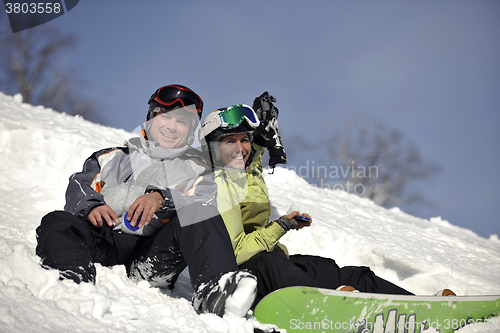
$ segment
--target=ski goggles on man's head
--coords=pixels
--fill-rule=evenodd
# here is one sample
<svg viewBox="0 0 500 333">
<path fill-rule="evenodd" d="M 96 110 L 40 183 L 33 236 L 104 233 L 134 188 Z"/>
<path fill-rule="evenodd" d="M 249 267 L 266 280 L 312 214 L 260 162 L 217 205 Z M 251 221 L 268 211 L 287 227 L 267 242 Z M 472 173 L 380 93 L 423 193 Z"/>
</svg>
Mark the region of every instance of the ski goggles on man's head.
<svg viewBox="0 0 500 333">
<path fill-rule="evenodd" d="M 181 106 L 185 109 L 190 112 L 197 113 L 201 114 L 203 105 L 202 99 L 198 96 L 195 92 L 188 88 L 180 85 L 170 85 L 159 88 L 151 97 L 148 102 L 150 105 L 154 100 L 159 104 L 165 108 L 169 110 L 176 106 Z"/>
</svg>

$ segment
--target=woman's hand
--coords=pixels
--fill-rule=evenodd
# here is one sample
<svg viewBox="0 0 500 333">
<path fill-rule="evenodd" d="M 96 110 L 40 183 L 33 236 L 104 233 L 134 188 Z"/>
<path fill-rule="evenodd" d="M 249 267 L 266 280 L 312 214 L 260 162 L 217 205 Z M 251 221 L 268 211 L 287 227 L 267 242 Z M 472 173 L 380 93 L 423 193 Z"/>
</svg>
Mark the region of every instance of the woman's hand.
<svg viewBox="0 0 500 333">
<path fill-rule="evenodd" d="M 312 223 L 312 219 L 309 215 L 305 213 L 301 213 L 298 211 L 294 211 L 284 217 L 289 221 L 293 220 L 296 216 L 301 216 L 306 217 L 310 220 L 308 222 L 296 221 L 295 220 L 295 225 L 296 229 L 301 229 L 304 227 L 309 227 Z"/>
</svg>

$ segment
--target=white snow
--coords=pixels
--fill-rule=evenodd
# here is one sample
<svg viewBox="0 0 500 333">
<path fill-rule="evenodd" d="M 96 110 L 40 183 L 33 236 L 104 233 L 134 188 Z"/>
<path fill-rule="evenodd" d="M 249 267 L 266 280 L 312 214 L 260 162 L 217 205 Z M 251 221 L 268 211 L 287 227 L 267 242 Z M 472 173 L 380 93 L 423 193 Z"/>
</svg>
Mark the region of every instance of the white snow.
<svg viewBox="0 0 500 333">
<path fill-rule="evenodd" d="M 97 266 L 97 283 L 78 285 L 70 281 L 59 281 L 57 272 L 40 268 L 40 259 L 34 254 L 36 245 L 35 230 L 46 213 L 64 207 L 64 195 L 69 176 L 82 168 L 83 162 L 92 152 L 103 148 L 122 144 L 131 134 L 121 130 L 91 123 L 81 118 L 59 113 L 49 109 L 23 104 L 21 96 L 8 96 L 0 92 L 0 252 L 0 332 L 253 332 L 253 327 L 259 325 L 254 319 L 222 318 L 210 314 L 196 315 L 190 303 L 191 292 L 188 277 L 183 273 L 173 292 L 152 288 L 145 282 L 134 283 L 128 279 L 123 266 L 107 267 Z M 313 254 L 334 258 L 340 265 L 362 265 L 371 267 L 378 275 L 418 294 L 433 294 L 444 288 L 450 288 L 460 295 L 500 294 L 500 240 L 496 234 L 486 240 L 467 229 L 458 227 L 437 217 L 429 220 L 420 219 L 404 213 L 397 209 L 384 209 L 365 199 L 340 191 L 321 189 L 310 185 L 291 170 L 278 167 L 273 175 L 266 174 L 274 217 L 284 214 L 292 204 L 296 204 L 313 217 L 313 226 L 297 231 L 291 231 L 282 239 L 292 253 Z M 460 332 L 494 332 L 480 325 L 464 327 Z"/>
</svg>

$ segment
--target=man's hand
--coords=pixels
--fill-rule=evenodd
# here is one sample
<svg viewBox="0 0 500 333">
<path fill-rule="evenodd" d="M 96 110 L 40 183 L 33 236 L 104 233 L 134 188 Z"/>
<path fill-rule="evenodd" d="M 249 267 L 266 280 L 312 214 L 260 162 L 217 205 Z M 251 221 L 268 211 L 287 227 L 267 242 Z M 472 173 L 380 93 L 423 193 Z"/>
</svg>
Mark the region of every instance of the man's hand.
<svg viewBox="0 0 500 333">
<path fill-rule="evenodd" d="M 120 222 L 116 214 L 110 206 L 106 205 L 102 205 L 96 207 L 91 210 L 88 216 L 89 221 L 96 227 L 102 227 L 104 219 L 109 226 L 113 226 L 113 224 L 117 224 Z"/>
<path fill-rule="evenodd" d="M 295 228 L 297 229 L 301 229 L 304 227 L 308 227 L 311 225 L 312 221 L 312 220 L 311 216 L 305 213 L 302 213 L 302 214 L 298 211 L 294 211 L 284 217 L 289 221 L 291 221 L 297 216 L 303 216 L 309 218 L 309 222 L 295 221 Z"/>
<path fill-rule="evenodd" d="M 157 192 L 151 192 L 138 197 L 130 207 L 127 216 L 131 226 L 135 226 L 140 217 L 140 221 L 138 227 L 141 228 L 145 225 L 149 224 L 154 214 L 163 204 L 164 200 L 161 194 Z"/>
</svg>

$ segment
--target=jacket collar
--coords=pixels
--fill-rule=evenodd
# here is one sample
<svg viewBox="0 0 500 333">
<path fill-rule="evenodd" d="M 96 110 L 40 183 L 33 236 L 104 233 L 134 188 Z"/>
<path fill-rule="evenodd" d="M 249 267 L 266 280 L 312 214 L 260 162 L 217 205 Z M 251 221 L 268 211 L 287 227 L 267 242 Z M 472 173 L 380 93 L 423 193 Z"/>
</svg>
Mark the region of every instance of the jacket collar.
<svg viewBox="0 0 500 333">
<path fill-rule="evenodd" d="M 135 137 L 126 141 L 126 146 L 130 149 L 138 150 L 142 152 L 148 156 L 154 159 L 161 159 L 159 160 L 168 159 L 173 159 L 185 154 L 190 147 L 191 146 L 186 145 L 180 148 L 164 148 L 159 146 L 155 141 L 151 141 L 147 140 L 142 137 Z"/>
</svg>

